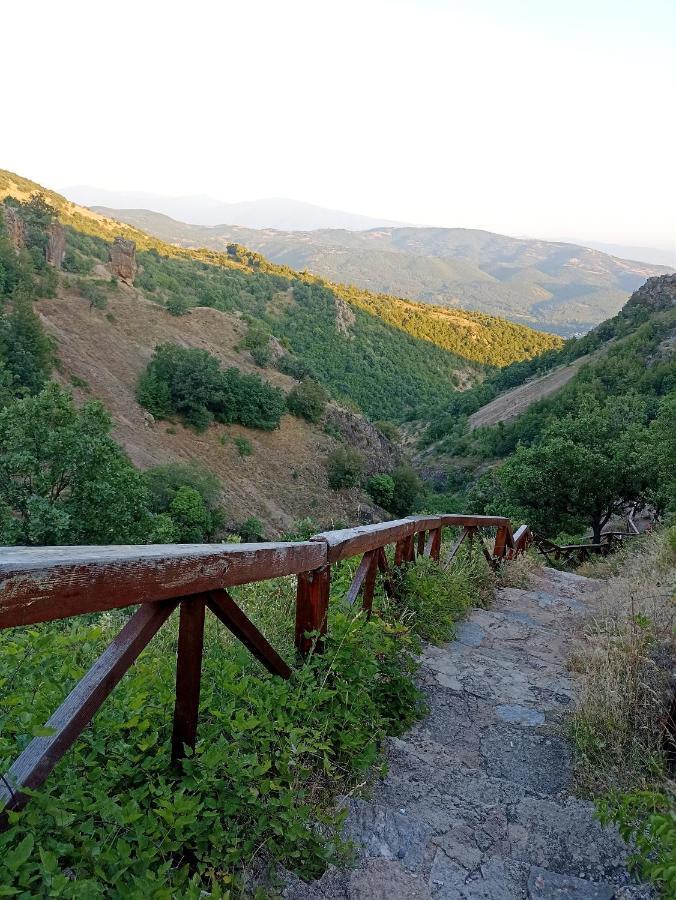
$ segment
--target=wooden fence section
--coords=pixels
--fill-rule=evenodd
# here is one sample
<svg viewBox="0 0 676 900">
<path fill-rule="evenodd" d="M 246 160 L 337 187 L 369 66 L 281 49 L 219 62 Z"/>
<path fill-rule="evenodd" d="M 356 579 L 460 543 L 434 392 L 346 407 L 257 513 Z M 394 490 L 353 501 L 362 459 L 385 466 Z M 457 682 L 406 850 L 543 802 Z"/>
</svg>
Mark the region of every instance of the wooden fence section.
<svg viewBox="0 0 676 900">
<path fill-rule="evenodd" d="M 0 549 L 0 629 L 24 626 L 113 609 L 139 606 L 125 626 L 46 723 L 50 736 L 34 738 L 0 780 L 0 827 L 7 827 L 7 811 L 21 808 L 27 800 L 26 792 L 38 788 L 87 725 L 128 669 L 178 606 L 179 612 L 176 693 L 171 752 L 172 762 L 177 765 L 187 749 L 196 745 L 205 617 L 207 610 L 216 616 L 273 675 L 288 679 L 293 671 L 229 595 L 227 587 L 297 575 L 295 642 L 300 660 L 312 650 L 320 653 L 327 626 L 332 563 L 362 555 L 346 599 L 353 605 L 360 596 L 364 612 L 370 616 L 376 581 L 380 573 L 384 590 L 393 593 L 393 574 L 386 548 L 394 544 L 393 566 L 412 565 L 418 556 L 440 562 L 443 528 L 462 529 L 443 565 L 450 565 L 463 540 L 478 541 L 491 566 L 522 553 L 533 540 L 526 525 L 513 532 L 510 521 L 502 517 L 441 515 L 419 516 L 363 527 L 324 532 L 307 541 L 232 545 L 179 545 L 13 548 Z M 490 544 L 482 534 L 487 527 L 496 531 Z"/>
</svg>

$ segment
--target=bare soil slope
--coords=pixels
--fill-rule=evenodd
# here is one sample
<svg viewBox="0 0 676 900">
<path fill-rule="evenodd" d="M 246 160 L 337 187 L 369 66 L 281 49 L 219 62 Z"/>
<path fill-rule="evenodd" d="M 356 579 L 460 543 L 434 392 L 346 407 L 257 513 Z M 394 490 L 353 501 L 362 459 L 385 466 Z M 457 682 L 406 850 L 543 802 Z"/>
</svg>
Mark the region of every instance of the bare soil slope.
<svg viewBox="0 0 676 900">
<path fill-rule="evenodd" d="M 377 520 L 379 514 L 360 490 L 335 492 L 328 487 L 325 463 L 326 454 L 338 444 L 318 427 L 289 415 L 283 417 L 279 430 L 267 432 L 235 426 L 214 425 L 200 435 L 176 422 L 154 421 L 135 400 L 135 384 L 157 344 L 168 341 L 207 350 L 219 358 L 224 366 L 236 365 L 244 371 L 255 371 L 287 392 L 294 385 L 291 379 L 274 370 L 261 371 L 252 362 L 247 352 L 234 350 L 247 328 L 238 318 L 210 308 L 198 308 L 179 318 L 171 316 L 166 310 L 142 297 L 136 290 L 123 285 L 109 296 L 106 311 L 92 309 L 73 287 L 63 286 L 56 298 L 39 301 L 37 308 L 45 327 L 57 340 L 61 370 L 56 377 L 73 388 L 77 399 L 100 398 L 114 419 L 114 436 L 141 470 L 163 463 L 199 461 L 215 473 L 223 485 L 223 504 L 232 527 L 255 515 L 266 526 L 266 536 L 279 534 L 298 520 L 310 516 L 323 526 L 332 521 L 352 522 Z M 232 438 L 245 436 L 253 450 L 252 456 L 241 458 Z"/>
<path fill-rule="evenodd" d="M 475 412 L 468 421 L 470 431 L 483 427 L 515 419 L 534 403 L 552 394 L 569 382 L 583 365 L 599 355 L 599 350 L 594 353 L 583 356 L 567 366 L 559 368 L 546 375 L 528 382 L 504 393 Z"/>
</svg>

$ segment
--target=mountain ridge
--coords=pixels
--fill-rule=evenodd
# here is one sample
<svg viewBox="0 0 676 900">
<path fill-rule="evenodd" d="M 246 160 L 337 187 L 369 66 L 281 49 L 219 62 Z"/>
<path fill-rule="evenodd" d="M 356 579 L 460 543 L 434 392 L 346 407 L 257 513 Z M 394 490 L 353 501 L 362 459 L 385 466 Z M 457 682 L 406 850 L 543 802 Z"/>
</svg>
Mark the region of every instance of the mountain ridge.
<svg viewBox="0 0 676 900">
<path fill-rule="evenodd" d="M 181 222 L 151 210 L 92 207 L 96 212 L 143 229 L 176 246 L 222 248 L 232 241 L 246 245 L 276 263 L 378 293 L 394 294 L 432 305 L 483 312 L 566 337 L 582 334 L 619 311 L 626 299 L 647 277 L 669 273 L 669 268 L 623 259 L 581 245 L 505 236 L 489 231 L 399 226 L 384 226 L 363 231 L 328 229 L 289 232 L 276 229 L 251 229 L 227 225 L 199 226 Z"/>
</svg>

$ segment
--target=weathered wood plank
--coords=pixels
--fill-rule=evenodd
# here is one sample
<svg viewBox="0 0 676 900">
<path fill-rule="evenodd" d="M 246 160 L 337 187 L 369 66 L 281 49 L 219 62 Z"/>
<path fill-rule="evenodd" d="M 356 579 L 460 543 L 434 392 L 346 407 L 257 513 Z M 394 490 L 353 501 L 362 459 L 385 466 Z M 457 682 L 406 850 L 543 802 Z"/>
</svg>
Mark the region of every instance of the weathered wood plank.
<svg viewBox="0 0 676 900">
<path fill-rule="evenodd" d="M 355 556 L 400 540 L 424 529 L 424 523 L 411 519 L 404 519 L 391 522 L 387 522 L 347 529 L 325 532 L 312 537 L 312 541 L 320 541 L 326 543 L 329 563 Z"/>
<path fill-rule="evenodd" d="M 315 570 L 299 574 L 298 579 L 296 605 L 295 644 L 298 650 L 305 656 L 314 647 L 316 652 L 321 652 L 323 648 L 323 642 L 321 636 L 326 634 L 330 584 L 330 566 L 325 566 Z M 306 632 L 318 632 L 320 636 L 315 644 L 314 639 L 306 636 Z"/>
<path fill-rule="evenodd" d="M 255 625 L 239 607 L 226 590 L 221 590 L 208 593 L 207 606 L 232 633 L 243 643 L 256 659 L 272 674 L 288 679 L 292 672 L 290 668 Z"/>
<path fill-rule="evenodd" d="M 364 555 L 356 572 L 346 596 L 346 600 L 349 605 L 353 605 L 355 602 L 371 565 L 372 556 L 375 551 L 370 551 Z"/>
<path fill-rule="evenodd" d="M 367 615 L 371 615 L 376 580 L 379 567 L 379 556 L 382 551 L 377 549 L 369 552 L 369 566 L 364 583 L 362 598 L 362 606 Z"/>
<path fill-rule="evenodd" d="M 165 545 L 86 547 L 12 548 L 0 549 L 0 628 L 11 627 L 64 618 L 80 614 L 185 596 L 225 587 L 283 576 L 317 568 L 326 563 L 326 546 L 321 542 L 301 542 L 224 545 Z"/>
<path fill-rule="evenodd" d="M 445 558 L 442 566 L 444 569 L 448 568 L 458 551 L 461 545 L 470 533 L 467 529 L 463 529 L 459 536 L 451 547 L 451 549 Z M 430 542 L 430 551 L 431 549 L 431 540 Z"/>
<path fill-rule="evenodd" d="M 185 755 L 185 746 L 193 750 L 196 742 L 201 680 L 204 633 L 205 603 L 204 596 L 198 596 L 181 601 L 176 676 L 176 694 L 172 738 L 171 762 L 175 763 Z"/>
<path fill-rule="evenodd" d="M 142 606 L 129 620 L 115 638 L 46 723 L 46 727 L 54 730 L 51 736 L 34 738 L 13 764 L 0 783 L 0 805 L 6 809 L 19 809 L 27 800 L 22 790 L 26 788 L 35 789 L 41 785 L 59 760 L 87 726 L 98 709 L 177 605 L 175 601 Z"/>
</svg>

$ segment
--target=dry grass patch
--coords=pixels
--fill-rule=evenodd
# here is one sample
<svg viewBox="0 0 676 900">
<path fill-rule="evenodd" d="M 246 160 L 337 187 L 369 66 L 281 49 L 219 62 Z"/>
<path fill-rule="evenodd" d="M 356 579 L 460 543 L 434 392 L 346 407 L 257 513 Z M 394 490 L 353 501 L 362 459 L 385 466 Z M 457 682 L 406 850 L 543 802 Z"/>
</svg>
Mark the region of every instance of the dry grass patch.
<svg viewBox="0 0 676 900">
<path fill-rule="evenodd" d="M 571 662 L 573 668 L 586 676 L 586 685 L 571 724 L 579 758 L 578 776 L 582 790 L 595 794 L 614 789 L 633 790 L 654 785 L 666 777 L 665 743 L 666 723 L 671 691 L 670 677 L 674 661 L 673 633 L 674 623 L 674 550 L 663 531 L 638 539 L 616 556 L 578 570 L 585 575 L 608 578 L 599 595 L 597 612 L 586 625 L 580 649 Z"/>
</svg>

